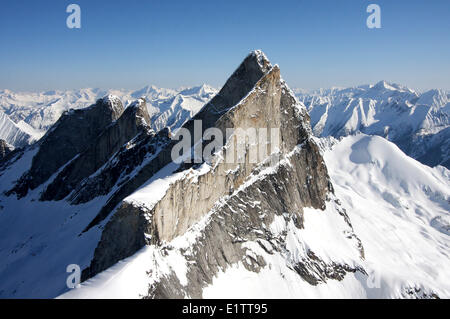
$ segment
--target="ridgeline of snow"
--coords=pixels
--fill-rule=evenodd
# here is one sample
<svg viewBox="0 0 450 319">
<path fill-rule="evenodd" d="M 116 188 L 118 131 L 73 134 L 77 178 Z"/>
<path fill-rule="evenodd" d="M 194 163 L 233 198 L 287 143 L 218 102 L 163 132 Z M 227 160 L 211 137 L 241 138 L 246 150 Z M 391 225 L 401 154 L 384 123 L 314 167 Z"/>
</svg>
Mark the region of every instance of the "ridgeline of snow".
<svg viewBox="0 0 450 319">
<path fill-rule="evenodd" d="M 380 284 L 380 289 L 373 289 L 368 292 L 368 297 L 381 298 L 389 298 L 408 297 L 405 291 L 416 288 L 428 294 L 434 291 L 442 298 L 450 298 L 450 279 L 448 271 L 450 264 L 449 252 L 450 248 L 450 171 L 444 167 L 430 168 L 405 155 L 397 146 L 380 137 L 361 134 L 345 138 L 325 153 L 324 157 L 335 189 L 336 196 L 341 200 L 364 247 L 365 255 L 364 267 L 368 273 L 373 273 Z"/>
</svg>

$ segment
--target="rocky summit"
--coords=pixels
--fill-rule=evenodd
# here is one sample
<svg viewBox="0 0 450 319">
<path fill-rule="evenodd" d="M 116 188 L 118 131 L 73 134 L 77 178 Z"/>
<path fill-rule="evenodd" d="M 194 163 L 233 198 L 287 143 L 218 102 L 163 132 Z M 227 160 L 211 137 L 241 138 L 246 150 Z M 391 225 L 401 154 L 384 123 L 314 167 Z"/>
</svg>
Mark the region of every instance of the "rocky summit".
<svg viewBox="0 0 450 319">
<path fill-rule="evenodd" d="M 444 167 L 430 168 L 408 157 L 396 146 L 384 138 L 362 134 L 338 139 L 328 136 L 314 138 L 306 101 L 311 112 L 316 131 L 331 120 L 323 115 L 315 96 L 305 97 L 301 103 L 282 78 L 279 66 L 271 63 L 262 51 L 252 51 L 241 63 L 218 92 L 201 109 L 189 114 L 169 108 L 158 117 L 149 113 L 152 102 L 138 94 L 124 104 L 117 96 L 107 95 L 89 107 L 66 110 L 38 142 L 13 149 L 0 139 L 0 284 L 0 297 L 79 298 L 100 297 L 167 298 L 279 297 L 434 298 L 450 296 L 450 286 L 443 279 L 450 264 L 448 259 L 449 235 L 449 173 Z M 168 97 L 169 92 L 160 92 L 172 107 L 192 93 L 187 90 Z M 372 90 L 377 92 L 392 91 L 388 84 L 382 83 Z M 205 87 L 200 89 L 198 102 L 213 92 Z M 70 279 L 77 283 L 81 280 L 79 289 L 71 289 Z M 78 278 L 70 269 L 80 269 Z M 408 258 L 399 259 L 407 250 Z"/>
<path fill-rule="evenodd" d="M 304 227 L 303 208 L 310 208 L 324 211 L 328 206 L 348 234 L 340 239 L 349 242 L 356 259 L 363 257 L 363 249 L 343 209 L 335 201 L 332 187 L 320 150 L 312 137 L 308 116 L 304 107 L 298 103 L 293 94 L 281 77 L 279 67 L 271 65 L 263 53 L 256 51 L 249 55 L 232 75 L 218 95 L 184 126 L 192 131 L 193 121 L 202 119 L 203 129 L 210 127 L 220 128 L 225 136 L 226 128 L 266 128 L 280 127 L 280 145 L 277 162 L 270 161 L 270 156 L 255 163 L 249 161 L 249 149 L 242 163 L 228 163 L 224 160 L 235 142 L 235 136 L 229 137 L 226 144 L 209 162 L 185 169 L 181 169 L 174 165 L 172 174 L 177 173 L 164 188 L 165 192 L 156 198 L 147 198 L 140 193 L 152 196 L 152 182 L 120 201 L 104 227 L 101 238 L 89 267 L 83 271 L 83 279 L 87 279 L 108 268 L 120 260 L 130 256 L 146 245 L 170 250 L 170 242 L 187 234 L 195 225 L 204 224 L 197 235 L 198 239 L 187 248 L 183 255 L 189 265 L 183 284 L 174 272 L 155 279 L 148 291 L 147 298 L 165 298 L 202 297 L 202 289 L 210 283 L 218 271 L 240 262 L 250 271 L 258 272 L 268 264 L 262 257 L 258 257 L 249 245 L 254 244 L 268 253 L 288 259 L 300 277 L 313 284 L 330 279 L 341 280 L 347 272 L 354 272 L 358 267 L 336 261 L 322 261 L 312 249 L 299 259 L 289 254 L 285 241 L 287 234 L 279 234 L 267 226 L 280 219 L 298 231 Z M 156 172 L 170 163 L 157 160 L 144 169 Z"/>
<path fill-rule="evenodd" d="M 38 150 L 33 159 L 31 167 L 27 173 L 22 176 L 17 184 L 11 191 L 21 197 L 25 196 L 30 189 L 34 189 L 46 181 L 63 166 L 91 145 L 104 129 L 113 123 L 123 113 L 123 106 L 120 100 L 112 96 L 109 96 L 97 101 L 97 103 L 87 108 L 79 110 L 70 110 L 64 113 L 39 142 L 37 146 Z"/>
</svg>

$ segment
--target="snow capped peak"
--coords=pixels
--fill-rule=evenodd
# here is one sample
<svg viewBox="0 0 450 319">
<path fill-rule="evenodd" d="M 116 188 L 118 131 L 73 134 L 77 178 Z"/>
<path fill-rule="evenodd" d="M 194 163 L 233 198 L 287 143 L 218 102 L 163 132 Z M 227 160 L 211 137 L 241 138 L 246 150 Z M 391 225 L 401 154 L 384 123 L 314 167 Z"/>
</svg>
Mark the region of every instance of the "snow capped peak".
<svg viewBox="0 0 450 319">
<path fill-rule="evenodd" d="M 267 60 L 268 62 L 268 59 L 264 52 L 262 50 L 258 49 L 257 50 L 253 50 L 250 54 L 255 56 L 261 59 Z"/>
<path fill-rule="evenodd" d="M 423 93 L 416 92 L 402 85 L 390 83 L 386 81 L 381 81 L 373 85 L 363 86 L 334 91 L 329 90 L 312 94 L 297 94 L 300 100 L 304 102 L 308 109 L 311 119 L 311 124 L 316 135 L 340 137 L 361 132 L 368 134 L 381 136 L 395 143 L 409 155 L 425 163 L 433 166 L 437 163 L 445 163 L 447 156 L 446 146 L 439 147 L 440 139 L 444 140 L 450 125 L 450 110 L 449 97 L 445 91 L 439 90 L 433 90 Z M 431 138 L 435 134 L 440 134 L 435 138 Z M 436 162 L 430 158 L 439 158 Z M 428 158 L 428 150 L 432 151 Z M 428 140 L 424 140 L 426 135 Z"/>
<path fill-rule="evenodd" d="M 23 122 L 19 122 L 20 124 L 14 123 L 4 112 L 0 111 L 0 139 L 4 140 L 9 144 L 15 147 L 21 147 L 32 143 L 40 138 L 43 134 L 33 134 L 32 130 L 27 130 L 28 126 Z"/>
<path fill-rule="evenodd" d="M 120 101 L 120 98 L 116 95 L 108 94 L 110 95 L 105 96 L 103 99 L 104 102 L 109 103 L 117 103 L 115 102 Z"/>
<path fill-rule="evenodd" d="M 266 70 L 272 68 L 272 66 L 269 60 L 262 50 L 254 50 L 248 55 L 251 56 L 256 57 L 257 61 L 259 65 L 262 70 Z"/>
<path fill-rule="evenodd" d="M 195 95 L 202 96 L 216 93 L 216 89 L 215 89 L 210 86 L 206 84 L 202 84 L 201 86 L 197 86 L 184 88 L 181 88 L 179 94 L 184 95 Z"/>
<path fill-rule="evenodd" d="M 445 91 L 438 89 L 432 89 L 422 94 L 417 102 L 418 105 L 429 105 L 434 108 L 439 108 L 443 107 L 450 102 L 449 94 L 448 96 Z"/>
<path fill-rule="evenodd" d="M 130 104 L 128 107 L 131 108 L 136 107 L 140 107 L 141 105 L 146 103 L 146 101 L 145 97 L 141 97 L 131 103 Z"/>
<path fill-rule="evenodd" d="M 381 90 L 380 89 L 394 90 L 397 88 L 395 88 L 390 84 L 387 81 L 383 80 L 381 81 L 380 81 L 373 86 L 372 87 L 372 88 Z"/>
<path fill-rule="evenodd" d="M 167 98 L 172 96 L 176 94 L 177 92 L 176 90 L 163 88 L 156 87 L 155 85 L 148 85 L 140 89 L 135 91 L 130 94 L 134 98 L 138 98 L 142 96 L 146 96 L 150 98 L 150 100 L 155 99 L 163 98 Z"/>
<path fill-rule="evenodd" d="M 398 91 L 402 92 L 415 93 L 415 91 L 411 89 L 401 85 L 400 84 L 392 83 L 383 80 L 381 81 L 380 81 L 374 85 L 370 85 L 367 87 L 374 90 L 383 91 Z M 360 88 L 364 88 L 362 85 Z"/>
<path fill-rule="evenodd" d="M 121 100 L 118 96 L 110 94 L 109 94 L 102 99 L 102 102 L 105 103 L 110 106 L 115 113 L 120 114 L 123 110 L 123 105 Z"/>
</svg>

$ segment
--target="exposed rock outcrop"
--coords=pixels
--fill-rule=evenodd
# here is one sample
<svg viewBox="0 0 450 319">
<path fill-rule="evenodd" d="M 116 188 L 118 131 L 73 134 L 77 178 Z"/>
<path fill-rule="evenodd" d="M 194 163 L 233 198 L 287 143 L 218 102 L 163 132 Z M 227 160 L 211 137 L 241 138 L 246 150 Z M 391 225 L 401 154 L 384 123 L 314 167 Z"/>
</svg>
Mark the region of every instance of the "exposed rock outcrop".
<svg viewBox="0 0 450 319">
<path fill-rule="evenodd" d="M 106 195 L 112 190 L 114 186 L 120 187 L 129 180 L 134 177 L 134 171 L 139 169 L 139 167 L 155 157 L 159 152 L 163 146 L 167 145 L 170 140 L 168 129 L 164 129 L 156 133 L 152 130 L 145 129 L 134 138 L 122 146 L 112 158 L 96 173 L 83 180 L 74 190 L 69 199 L 72 204 L 78 204 L 87 202 L 98 196 Z"/>
<path fill-rule="evenodd" d="M 82 152 L 87 149 L 102 131 L 120 117 L 123 111 L 123 105 L 117 97 L 109 96 L 98 100 L 96 104 L 84 109 L 74 110 L 70 110 L 64 113 L 59 119 L 39 142 L 39 150 L 34 157 L 32 163 L 30 170 L 21 177 L 17 184 L 8 194 L 15 193 L 18 197 L 22 197 L 26 195 L 30 189 L 34 189 L 46 181 L 64 165 L 69 161 Z"/>
<path fill-rule="evenodd" d="M 272 66 L 267 58 L 260 51 L 256 51 L 248 55 L 227 81 L 224 86 L 214 98 L 208 103 L 189 121 L 183 127 L 191 131 L 192 145 L 197 142 L 199 137 L 193 134 L 194 128 L 194 121 L 198 120 L 202 120 L 202 133 L 216 122 L 219 118 L 248 94 L 259 80 L 272 69 Z M 171 141 L 150 161 L 143 166 L 142 169 L 126 182 L 113 194 L 102 208 L 96 218 L 88 225 L 87 230 L 96 225 L 109 215 L 113 210 L 123 199 L 131 194 L 146 182 L 157 172 L 172 161 L 171 152 L 173 147 L 178 141 Z"/>
<path fill-rule="evenodd" d="M 270 152 L 256 163 L 250 160 L 251 151 L 260 148 L 260 143 L 248 144 L 242 161 L 225 161 L 229 152 L 235 152 L 238 141 L 235 133 L 226 139 L 226 145 L 209 160 L 198 166 L 181 166 L 162 197 L 148 201 L 134 194 L 119 204 L 113 215 L 104 228 L 101 239 L 89 267 L 83 271 L 83 279 L 89 278 L 111 266 L 118 261 L 131 255 L 145 244 L 170 249 L 170 242 L 176 238 L 182 236 L 202 220 L 208 219 L 197 240 L 183 253 L 189 265 L 187 272 L 187 283 L 182 284 L 174 273 L 156 278 L 149 290 L 149 298 L 182 297 L 201 297 L 203 287 L 210 283 L 216 272 L 238 262 L 246 260 L 247 252 L 246 244 L 252 242 L 267 241 L 269 247 L 290 260 L 282 238 L 266 227 L 280 215 L 297 229 L 303 228 L 303 208 L 308 207 L 323 210 L 332 205 L 337 207 L 333 214 L 338 215 L 344 225 L 348 240 L 352 241 L 356 255 L 362 256 L 362 246 L 353 231 L 345 212 L 332 201 L 333 189 L 319 148 L 311 137 L 309 118 L 303 105 L 299 104 L 290 90 L 281 78 L 278 66 L 272 66 L 261 52 L 257 51 L 248 56 L 217 96 L 198 113 L 185 127 L 192 131 L 195 120 L 202 120 L 203 130 L 209 127 L 217 127 L 225 134 L 226 128 L 251 128 L 264 129 L 279 128 L 279 141 L 273 135 L 265 143 Z M 356 267 L 338 263 L 326 264 L 311 251 L 301 260 L 291 260 L 293 266 L 301 277 L 313 284 L 328 279 L 342 279 L 348 271 L 356 271 Z M 169 158 L 163 157 L 164 161 L 152 162 L 143 169 L 141 184 L 170 162 Z M 247 264 L 249 270 L 257 271 L 266 265 L 263 258 L 254 255 Z M 174 143 L 170 143 L 162 153 L 168 154 Z M 272 145 L 279 147 L 274 153 Z"/>
<path fill-rule="evenodd" d="M 125 144 L 142 132 L 150 130 L 149 116 L 146 105 L 145 99 L 139 99 L 128 107 L 118 119 L 104 130 L 90 145 L 87 149 L 69 163 L 63 169 L 52 182 L 41 196 L 41 200 L 61 200 L 71 193 L 75 189 L 80 189 L 81 182 L 88 178 L 98 170 Z M 91 193 L 90 199 L 100 194 L 97 193 Z M 107 185 L 102 185 L 107 189 Z M 111 183 L 108 184 L 111 188 Z"/>
</svg>

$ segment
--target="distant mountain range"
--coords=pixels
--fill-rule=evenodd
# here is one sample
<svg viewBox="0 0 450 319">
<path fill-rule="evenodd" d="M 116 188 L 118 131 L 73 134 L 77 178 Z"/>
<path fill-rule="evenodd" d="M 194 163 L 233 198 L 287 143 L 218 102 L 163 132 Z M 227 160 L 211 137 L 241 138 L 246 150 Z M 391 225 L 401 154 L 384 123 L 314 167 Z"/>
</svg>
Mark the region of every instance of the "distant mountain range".
<svg viewBox="0 0 450 319">
<path fill-rule="evenodd" d="M 425 164 L 431 166 L 441 165 L 450 168 L 450 93 L 443 90 L 431 90 L 421 93 L 400 85 L 381 81 L 374 85 L 367 85 L 351 88 L 341 88 L 321 89 L 309 91 L 298 89 L 294 90 L 298 99 L 305 104 L 310 114 L 314 134 L 319 137 L 332 136 L 338 138 L 359 132 L 381 136 L 393 142 L 407 154 Z M 17 93 L 7 90 L 0 91 L 0 138 L 15 147 L 27 145 L 39 139 L 51 125 L 53 125 L 63 112 L 71 108 L 80 109 L 92 104 L 101 97 L 112 94 L 120 98 L 125 107 L 140 96 L 146 98 L 148 111 L 151 118 L 151 126 L 156 132 L 166 127 L 175 130 L 180 127 L 217 93 L 217 89 L 205 84 L 197 87 L 174 89 L 159 88 L 154 86 L 147 86 L 137 91 L 117 90 L 85 89 L 70 91 L 51 91 L 39 93 Z"/>
<path fill-rule="evenodd" d="M 364 85 L 359 87 L 322 89 L 308 91 L 300 89 L 293 90 L 299 100 L 305 104 L 310 114 L 314 134 L 319 137 L 333 136 L 337 138 L 361 132 L 371 135 L 379 135 L 395 143 L 407 154 L 425 164 L 431 166 L 441 165 L 450 168 L 450 93 L 443 90 L 434 89 L 421 93 L 400 85 L 381 81 L 374 85 Z M 205 84 L 197 87 L 174 89 L 159 88 L 154 86 L 147 86 L 137 91 L 117 90 L 85 89 L 70 91 L 51 91 L 39 93 L 16 93 L 9 90 L 0 91 L 0 138 L 12 146 L 18 147 L 30 144 L 42 137 L 46 130 L 57 121 L 63 112 L 71 108 L 80 109 L 92 104 L 101 97 L 112 94 L 120 98 L 125 107 L 138 97 L 145 97 L 152 127 L 156 132 L 165 127 L 175 130 L 180 127 L 217 93 L 217 89 Z"/>
<path fill-rule="evenodd" d="M 310 115 L 314 134 L 319 137 L 333 136 L 337 138 L 361 132 L 366 134 L 381 136 L 393 142 L 408 155 L 429 166 L 441 165 L 450 168 L 450 93 L 442 90 L 432 90 L 422 93 L 417 92 L 400 85 L 381 81 L 374 85 L 368 85 L 352 88 L 320 90 L 309 92 L 298 92 L 297 96 L 306 106 Z"/>
<path fill-rule="evenodd" d="M 18 147 L 14 150 L 0 138 L 0 298 L 238 298 L 320 298 L 450 298 L 450 283 L 448 279 L 450 239 L 450 170 L 441 166 L 431 168 L 409 157 L 387 139 L 362 133 L 382 134 L 396 143 L 422 136 L 436 140 L 448 127 L 448 95 L 440 91 L 422 94 L 383 82 L 370 86 L 349 89 L 299 93 L 300 101 L 282 78 L 280 69 L 259 50 L 249 53 L 218 92 L 207 86 L 177 90 L 149 87 L 133 92 L 90 90 L 21 94 L 5 91 L 1 92 L 5 136 Z M 172 151 L 178 144 L 171 133 L 181 126 L 190 133 L 192 145 L 203 146 L 201 136 L 211 129 L 225 137 L 228 129 L 236 129 L 229 137 L 216 139 L 225 143 L 214 148 L 210 157 L 200 157 L 200 163 L 178 161 L 182 157 L 189 157 L 194 147 L 181 154 Z M 236 130 L 251 131 L 256 128 L 266 131 L 278 127 L 280 133 L 242 143 Z M 24 124 L 46 134 L 36 142 L 19 137 Z M 78 264 L 81 286 L 73 290 L 67 268 Z M 443 140 L 435 154 L 442 156 L 447 140 Z M 196 121 L 202 122 L 201 135 L 196 132 Z M 317 136 L 313 136 L 308 108 Z M 255 161 L 252 155 L 256 150 L 259 158 Z"/>
<path fill-rule="evenodd" d="M 65 91 L 50 91 L 38 93 L 21 93 L 8 90 L 0 91 L 0 138 L 15 147 L 20 147 L 31 143 L 37 140 L 57 121 L 64 111 L 71 109 L 81 109 L 93 104 L 99 99 L 109 95 L 114 95 L 120 98 L 125 107 L 138 98 L 143 97 L 145 98 L 153 129 L 158 131 L 166 126 L 173 130 L 179 127 L 196 113 L 207 102 L 217 93 L 216 89 L 204 84 L 197 87 L 173 89 L 158 88 L 154 86 L 147 86 L 137 91 L 117 90 L 85 89 Z"/>
</svg>

